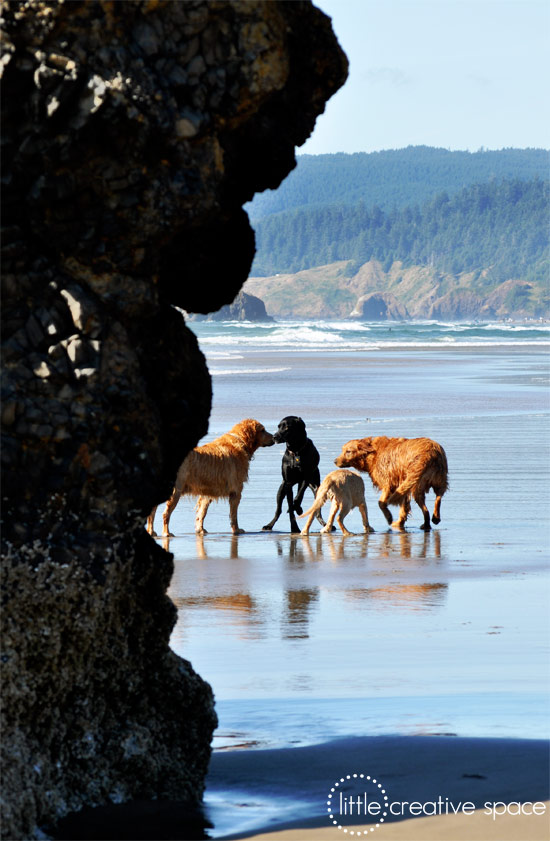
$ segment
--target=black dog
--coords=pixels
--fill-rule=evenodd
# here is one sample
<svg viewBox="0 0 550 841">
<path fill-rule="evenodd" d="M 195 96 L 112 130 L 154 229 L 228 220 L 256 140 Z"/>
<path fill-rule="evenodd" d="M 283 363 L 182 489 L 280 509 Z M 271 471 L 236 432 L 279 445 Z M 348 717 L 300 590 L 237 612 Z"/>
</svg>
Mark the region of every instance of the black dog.
<svg viewBox="0 0 550 841">
<path fill-rule="evenodd" d="M 300 528 L 296 522 L 295 513 L 302 514 L 301 506 L 306 489 L 310 487 L 314 496 L 320 484 L 320 475 L 318 467 L 320 456 L 312 441 L 307 437 L 305 423 L 299 416 L 287 416 L 279 423 L 277 432 L 273 435 L 275 443 L 286 443 L 287 447 L 282 460 L 282 471 L 283 481 L 277 492 L 277 506 L 275 514 L 271 522 L 263 526 L 263 530 L 271 531 L 282 512 L 282 506 L 285 496 L 288 501 L 291 533 L 300 533 Z M 299 487 L 296 496 L 293 501 L 292 489 L 297 483 Z M 326 525 L 319 512 L 317 518 L 322 526 Z"/>
</svg>

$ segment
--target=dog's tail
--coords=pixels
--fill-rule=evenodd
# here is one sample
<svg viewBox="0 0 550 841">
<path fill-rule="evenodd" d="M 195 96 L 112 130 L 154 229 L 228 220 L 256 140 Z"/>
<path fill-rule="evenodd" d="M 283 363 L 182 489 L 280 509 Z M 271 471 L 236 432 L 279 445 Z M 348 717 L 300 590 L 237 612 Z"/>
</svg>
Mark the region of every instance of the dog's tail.
<svg viewBox="0 0 550 841">
<path fill-rule="evenodd" d="M 315 499 L 311 507 L 306 511 L 300 515 L 298 515 L 299 518 L 303 518 L 313 513 L 313 514 L 320 510 L 327 500 L 331 487 L 332 482 L 329 474 L 322 482 L 317 491 Z"/>
</svg>

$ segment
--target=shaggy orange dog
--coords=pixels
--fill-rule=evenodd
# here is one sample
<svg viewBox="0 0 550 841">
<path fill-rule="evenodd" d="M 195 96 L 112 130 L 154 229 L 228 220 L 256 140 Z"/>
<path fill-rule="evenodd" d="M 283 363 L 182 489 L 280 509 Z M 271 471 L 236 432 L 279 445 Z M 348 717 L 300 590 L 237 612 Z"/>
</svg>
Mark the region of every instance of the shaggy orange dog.
<svg viewBox="0 0 550 841">
<path fill-rule="evenodd" d="M 344 523 L 344 518 L 354 507 L 358 507 L 361 514 L 365 533 L 369 533 L 375 531 L 369 526 L 368 515 L 364 492 L 364 483 L 361 477 L 352 471 L 340 469 L 333 471 L 326 476 L 317 491 L 314 503 L 308 510 L 299 516 L 303 518 L 309 515 L 305 525 L 301 532 L 302 536 L 307 536 L 313 519 L 328 498 L 332 500 L 331 510 L 326 525 L 321 529 L 321 533 L 331 533 L 335 517 L 344 535 L 351 535 Z"/>
<path fill-rule="evenodd" d="M 382 491 L 379 501 L 379 506 L 390 525 L 402 529 L 410 512 L 412 495 L 424 514 L 423 530 L 431 530 L 429 512 L 425 502 L 425 494 L 432 488 L 436 494 L 432 523 L 436 524 L 440 522 L 441 499 L 448 487 L 448 468 L 445 450 L 436 442 L 427 438 L 408 439 L 380 436 L 351 440 L 343 446 L 341 455 L 334 462 L 339 467 L 354 467 L 369 474 L 374 486 Z M 401 505 L 399 519 L 394 522 L 387 505 Z"/>
<path fill-rule="evenodd" d="M 210 503 L 215 499 L 229 498 L 231 531 L 236 535 L 245 532 L 238 527 L 237 514 L 244 483 L 247 481 L 250 461 L 257 449 L 275 444 L 273 437 L 256 419 L 245 419 L 236 425 L 228 432 L 211 442 L 197 447 L 189 453 L 178 470 L 174 488 L 163 514 L 163 536 L 172 536 L 169 530 L 170 517 L 182 495 L 198 496 L 195 523 L 195 531 L 199 534 L 206 534 L 203 523 Z M 151 535 L 155 535 L 153 526 L 156 506 L 149 516 L 147 522 L 147 530 Z"/>
</svg>

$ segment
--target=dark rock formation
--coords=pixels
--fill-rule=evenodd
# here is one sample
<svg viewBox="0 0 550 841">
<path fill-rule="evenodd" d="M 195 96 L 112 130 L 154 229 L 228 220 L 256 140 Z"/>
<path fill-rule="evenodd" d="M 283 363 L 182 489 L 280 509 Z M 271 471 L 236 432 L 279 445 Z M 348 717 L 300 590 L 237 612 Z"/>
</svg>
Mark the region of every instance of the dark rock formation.
<svg viewBox="0 0 550 841">
<path fill-rule="evenodd" d="M 207 431 L 212 391 L 205 361 L 176 306 L 205 313 L 232 301 L 246 278 L 254 252 L 254 237 L 241 206 L 258 190 L 276 186 L 294 165 L 294 146 L 306 140 L 326 100 L 345 80 L 346 62 L 335 41 L 328 19 L 307 2 L 168 2 L 164 0 L 8 1 L 3 4 L 2 106 L 4 188 L 3 381 L 3 655 L 4 838 L 29 838 L 60 817 L 85 805 L 162 798 L 197 803 L 201 797 L 215 719 L 211 689 L 168 646 L 176 610 L 166 595 L 173 561 L 143 530 L 144 519 L 153 505 L 167 498 L 179 462 Z"/>
<path fill-rule="evenodd" d="M 349 317 L 370 321 L 399 320 L 407 319 L 409 316 L 407 309 L 392 293 L 384 292 L 372 292 L 359 298 Z"/>
<path fill-rule="evenodd" d="M 247 321 L 274 322 L 273 318 L 267 314 L 264 302 L 260 298 L 241 291 L 231 305 L 226 305 L 216 312 L 208 315 L 188 314 L 188 321 L 200 321 L 204 320 L 211 321 Z"/>
</svg>

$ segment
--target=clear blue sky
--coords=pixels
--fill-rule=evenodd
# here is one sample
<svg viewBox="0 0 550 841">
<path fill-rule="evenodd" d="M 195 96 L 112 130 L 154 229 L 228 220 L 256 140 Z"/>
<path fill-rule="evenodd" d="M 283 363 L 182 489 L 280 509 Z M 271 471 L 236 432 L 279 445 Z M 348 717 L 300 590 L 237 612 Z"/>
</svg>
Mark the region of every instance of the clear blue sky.
<svg viewBox="0 0 550 841">
<path fill-rule="evenodd" d="M 370 151 L 420 145 L 466 150 L 537 147 L 550 148 L 550 0 L 313 0 L 316 5 L 332 18 L 333 28 L 351 64 L 348 82 L 328 103 L 325 114 L 318 119 L 313 135 L 299 150 L 299 154 Z"/>
</svg>

